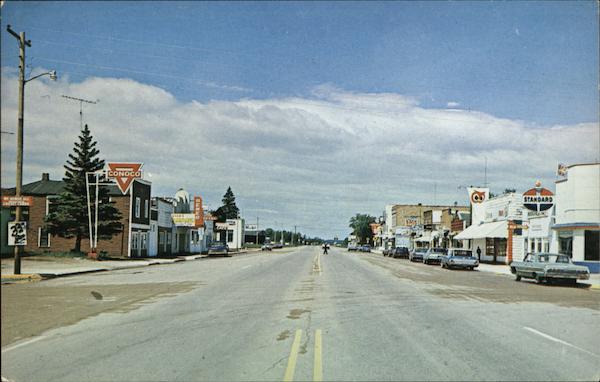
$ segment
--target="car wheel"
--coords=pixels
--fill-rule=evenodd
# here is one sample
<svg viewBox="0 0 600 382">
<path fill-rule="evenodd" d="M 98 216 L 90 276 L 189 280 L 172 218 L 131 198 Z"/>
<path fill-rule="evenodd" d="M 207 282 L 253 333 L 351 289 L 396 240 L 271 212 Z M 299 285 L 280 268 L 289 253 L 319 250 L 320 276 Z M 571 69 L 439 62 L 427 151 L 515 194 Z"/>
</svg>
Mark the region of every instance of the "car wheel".
<svg viewBox="0 0 600 382">
<path fill-rule="evenodd" d="M 521 276 L 517 274 L 515 279 L 516 281 L 520 281 L 521 280 Z"/>
</svg>

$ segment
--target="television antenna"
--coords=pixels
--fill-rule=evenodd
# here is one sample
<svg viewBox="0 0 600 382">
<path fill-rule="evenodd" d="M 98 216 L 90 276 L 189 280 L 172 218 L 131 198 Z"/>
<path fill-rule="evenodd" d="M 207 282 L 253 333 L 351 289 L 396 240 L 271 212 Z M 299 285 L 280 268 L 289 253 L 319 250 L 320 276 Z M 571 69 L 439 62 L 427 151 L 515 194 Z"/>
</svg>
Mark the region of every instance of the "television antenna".
<svg viewBox="0 0 600 382">
<path fill-rule="evenodd" d="M 83 103 L 96 104 L 100 101 L 99 100 L 93 101 L 80 98 L 63 95 L 62 96 L 62 97 L 70 100 L 76 101 L 80 103 L 80 130 L 84 129 L 83 128 L 83 116 L 82 107 Z"/>
</svg>

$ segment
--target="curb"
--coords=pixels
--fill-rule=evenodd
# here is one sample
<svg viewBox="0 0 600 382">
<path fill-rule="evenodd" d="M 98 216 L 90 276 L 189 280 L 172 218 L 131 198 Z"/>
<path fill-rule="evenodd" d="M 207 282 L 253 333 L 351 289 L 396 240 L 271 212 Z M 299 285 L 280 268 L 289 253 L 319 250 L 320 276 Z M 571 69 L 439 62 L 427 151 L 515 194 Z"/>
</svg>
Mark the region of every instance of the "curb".
<svg viewBox="0 0 600 382">
<path fill-rule="evenodd" d="M 104 272 L 129 269 L 146 267 L 154 265 L 166 265 L 188 260 L 178 258 L 170 262 L 149 262 L 142 265 L 120 266 L 112 268 L 102 268 L 79 271 L 62 273 L 46 273 L 34 274 L 12 275 L 1 275 L 1 284 L 27 280 L 32 281 L 39 281 L 63 277 L 75 276 L 84 274 Z M 201 258 L 201 255 L 190 259 L 195 260 Z"/>
<path fill-rule="evenodd" d="M 1 276 L 1 282 L 2 284 L 7 283 L 25 281 L 41 281 L 43 278 L 43 276 L 39 274 L 22 274 L 20 275 L 7 275 Z"/>
</svg>

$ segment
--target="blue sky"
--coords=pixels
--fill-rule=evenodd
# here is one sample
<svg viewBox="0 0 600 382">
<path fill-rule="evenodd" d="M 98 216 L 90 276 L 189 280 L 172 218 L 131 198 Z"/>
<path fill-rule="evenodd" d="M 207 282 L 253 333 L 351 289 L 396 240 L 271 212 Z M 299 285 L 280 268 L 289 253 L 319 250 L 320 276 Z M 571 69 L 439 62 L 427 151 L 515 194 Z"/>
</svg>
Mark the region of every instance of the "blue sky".
<svg viewBox="0 0 600 382">
<path fill-rule="evenodd" d="M 16 30 L 25 30 L 33 43 L 28 62 L 34 66 L 53 67 L 79 81 L 90 75 L 127 77 L 164 88 L 183 100 L 259 98 L 308 95 L 312 87 L 325 83 L 356 92 L 393 92 L 415 97 L 425 106 L 438 107 L 455 101 L 465 108 L 482 111 L 501 117 L 540 123 L 570 123 L 598 121 L 598 13 L 594 1 L 556 2 L 481 2 L 337 2 L 333 3 L 283 2 L 240 3 L 114 2 L 93 3 L 69 2 L 7 2 L 2 10 L 2 24 L 11 23 Z M 2 65 L 14 66 L 16 62 L 15 47 L 10 35 L 2 33 Z"/>
<path fill-rule="evenodd" d="M 26 85 L 24 182 L 38 180 L 41 172 L 50 172 L 52 180 L 62 177 L 64 161 L 79 131 L 79 105 L 60 97 L 66 95 L 101 101 L 83 111 L 105 159 L 144 162 L 145 175 L 153 182 L 153 194 L 171 196 L 181 186 L 216 207 L 228 186 L 232 187 L 245 218 L 253 222 L 258 216 L 263 224 L 329 237 L 348 235 L 347 221 L 357 212 L 380 215 L 387 203 L 467 203 L 464 185 L 482 185 L 487 158 L 487 181 L 495 194 L 511 187 L 524 192 L 538 179 L 552 189 L 557 164 L 599 161 L 598 94 L 598 4 L 592 1 L 514 2 L 111 2 L 60 2 L 4 2 L 1 10 L 2 130 L 15 131 L 17 43 L 5 30 L 8 23 L 17 31 L 25 31 L 33 46 L 27 50 L 27 68 L 34 73 L 56 68 L 60 80 L 51 83 L 45 76 Z M 15 184 L 15 136 L 2 134 L 2 185 Z"/>
</svg>

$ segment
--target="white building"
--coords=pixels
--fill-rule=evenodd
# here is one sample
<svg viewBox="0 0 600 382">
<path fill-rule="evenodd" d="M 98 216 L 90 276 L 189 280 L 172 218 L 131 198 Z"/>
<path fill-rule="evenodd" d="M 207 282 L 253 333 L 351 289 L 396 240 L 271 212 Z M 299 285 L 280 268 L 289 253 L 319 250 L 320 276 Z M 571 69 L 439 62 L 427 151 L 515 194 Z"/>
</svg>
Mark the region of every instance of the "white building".
<svg viewBox="0 0 600 382">
<path fill-rule="evenodd" d="M 572 257 L 573 261 L 578 264 L 585 265 L 594 273 L 600 273 L 600 163 L 593 163 L 589 164 L 576 164 L 567 167 L 566 178 L 556 181 L 555 210 L 555 222 L 552 228 L 552 236 L 551 251 L 567 254 Z"/>
<path fill-rule="evenodd" d="M 172 252 L 173 232 L 174 228 L 172 220 L 172 215 L 174 211 L 173 201 L 165 198 L 153 197 L 151 203 L 151 235 L 149 239 L 149 256 L 169 256 Z"/>
<path fill-rule="evenodd" d="M 508 193 L 481 203 L 481 207 L 484 212 L 484 220 L 478 222 L 474 221 L 472 225 L 457 235 L 454 240 L 468 240 L 468 247 L 473 251 L 473 255 L 478 257 L 480 261 L 499 263 L 509 263 L 512 256 L 512 261 L 519 261 L 523 259 L 525 254 L 525 243 L 524 236 L 515 232 L 509 233 L 509 221 L 524 223 L 522 219 L 527 219 L 527 213 L 523 210 L 522 195 L 515 193 Z"/>
<path fill-rule="evenodd" d="M 227 219 L 225 223 L 216 223 L 215 227 L 216 231 L 216 241 L 226 243 L 230 250 L 238 250 L 243 248 L 245 232 L 244 231 L 245 227 L 243 219 Z"/>
</svg>

